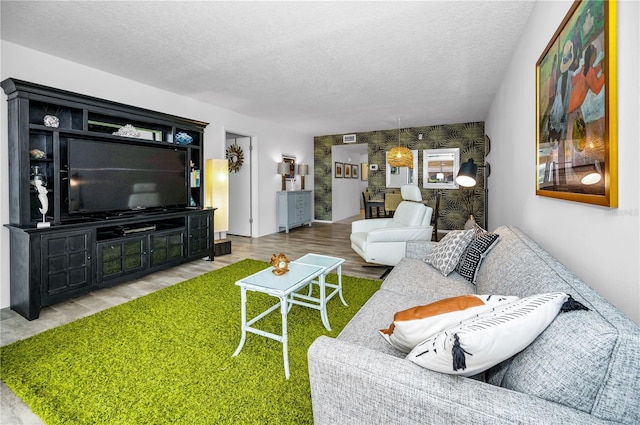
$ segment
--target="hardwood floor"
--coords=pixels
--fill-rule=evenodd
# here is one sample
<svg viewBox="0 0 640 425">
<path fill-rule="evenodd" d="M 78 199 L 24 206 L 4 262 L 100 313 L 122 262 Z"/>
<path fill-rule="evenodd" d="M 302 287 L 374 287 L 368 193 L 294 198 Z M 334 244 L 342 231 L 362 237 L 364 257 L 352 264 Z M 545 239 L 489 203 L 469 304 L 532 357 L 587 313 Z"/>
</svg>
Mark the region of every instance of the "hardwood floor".
<svg viewBox="0 0 640 425">
<path fill-rule="evenodd" d="M 310 227 L 300 227 L 291 229 L 289 234 L 281 232 L 257 238 L 227 236 L 232 243 L 232 254 L 216 257 L 214 261 L 197 260 L 163 271 L 151 274 L 139 279 L 109 288 L 97 290 L 85 295 L 42 309 L 39 319 L 28 321 L 8 308 L 0 310 L 1 316 L 0 345 L 6 345 L 44 331 L 95 313 L 105 309 L 128 301 L 209 271 L 218 269 L 246 258 L 268 261 L 273 253 L 283 252 L 292 260 L 310 252 L 335 256 L 346 259 L 342 269 L 343 274 L 374 279 L 378 279 L 385 269 L 376 267 L 362 267 L 366 263 L 350 247 L 349 238 L 352 220 L 364 218 L 363 213 L 343 221 L 330 224 L 326 223 L 315 223 Z M 0 387 L 0 424 L 43 424 L 18 397 L 17 398 L 5 384 L 1 382 Z"/>
</svg>

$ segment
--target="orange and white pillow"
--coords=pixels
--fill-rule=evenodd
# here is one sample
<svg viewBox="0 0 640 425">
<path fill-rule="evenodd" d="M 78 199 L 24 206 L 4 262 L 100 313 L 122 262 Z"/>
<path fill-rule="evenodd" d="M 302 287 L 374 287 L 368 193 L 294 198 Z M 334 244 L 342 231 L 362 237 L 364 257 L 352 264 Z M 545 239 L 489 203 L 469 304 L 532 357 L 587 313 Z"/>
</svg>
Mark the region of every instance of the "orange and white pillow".
<svg viewBox="0 0 640 425">
<path fill-rule="evenodd" d="M 587 309 L 564 292 L 554 292 L 534 295 L 501 305 L 491 311 L 486 311 L 473 318 L 466 319 L 461 323 L 437 333 L 416 345 L 406 358 L 423 367 L 438 372 L 465 376 L 469 377 L 482 372 L 523 350 L 551 323 L 560 311 Z M 567 302 L 570 298 L 576 306 Z"/>
<path fill-rule="evenodd" d="M 471 318 L 481 313 L 518 299 L 514 296 L 488 295 L 478 295 L 472 294 L 443 299 L 430 304 L 418 306 L 395 313 L 393 322 L 388 329 L 381 329 L 380 333 L 384 339 L 397 349 L 408 354 L 414 347 L 428 338 L 467 319 Z"/>
</svg>

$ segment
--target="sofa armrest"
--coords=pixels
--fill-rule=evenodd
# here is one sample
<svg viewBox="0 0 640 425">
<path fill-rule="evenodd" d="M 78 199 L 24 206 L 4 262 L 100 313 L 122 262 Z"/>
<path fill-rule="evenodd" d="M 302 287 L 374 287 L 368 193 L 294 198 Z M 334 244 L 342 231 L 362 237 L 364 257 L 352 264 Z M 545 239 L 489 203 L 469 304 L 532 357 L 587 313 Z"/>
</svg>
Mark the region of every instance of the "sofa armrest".
<svg viewBox="0 0 640 425">
<path fill-rule="evenodd" d="M 369 232 L 369 231 L 377 229 L 385 228 L 392 222 L 392 218 L 382 218 L 378 219 L 371 219 L 357 220 L 352 223 L 352 229 L 351 233 Z"/>
<path fill-rule="evenodd" d="M 409 258 L 424 260 L 427 256 L 437 244 L 437 242 L 427 241 L 407 241 L 405 256 Z"/>
<path fill-rule="evenodd" d="M 524 394 L 498 387 L 468 378 L 443 374 L 424 369 L 406 360 L 337 339 L 321 336 L 308 349 L 308 359 L 314 421 L 314 425 L 355 424 L 431 424 L 454 423 L 477 424 L 557 424 L 578 423 L 601 424 L 607 423 L 584 412 Z"/>
<path fill-rule="evenodd" d="M 369 231 L 367 235 L 367 243 L 382 242 L 405 242 L 411 240 L 422 240 L 430 238 L 432 233 L 432 226 L 423 227 L 425 226 L 401 226 L 397 227 L 387 227 L 383 229 L 377 229 Z"/>
</svg>

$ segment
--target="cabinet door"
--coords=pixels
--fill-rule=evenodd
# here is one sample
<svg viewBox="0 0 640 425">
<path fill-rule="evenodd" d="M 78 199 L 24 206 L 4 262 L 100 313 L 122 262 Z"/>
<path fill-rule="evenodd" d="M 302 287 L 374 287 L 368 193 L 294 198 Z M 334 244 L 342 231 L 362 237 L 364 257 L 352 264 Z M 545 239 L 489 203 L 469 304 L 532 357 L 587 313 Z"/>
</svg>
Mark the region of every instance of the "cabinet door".
<svg viewBox="0 0 640 425">
<path fill-rule="evenodd" d="M 184 237 L 184 233 L 183 229 L 150 235 L 150 262 L 152 267 L 173 261 L 179 261 L 183 258 Z"/>
<path fill-rule="evenodd" d="M 208 212 L 207 213 L 190 215 L 188 219 L 188 247 L 189 257 L 202 256 L 206 256 L 211 254 L 211 245 L 213 242 L 213 218 L 212 213 Z"/>
<path fill-rule="evenodd" d="M 311 224 L 312 220 L 312 204 L 311 200 L 312 196 L 312 192 L 303 192 L 302 195 L 303 198 L 302 203 L 302 222 Z"/>
<path fill-rule="evenodd" d="M 97 281 L 101 282 L 127 274 L 143 270 L 147 267 L 146 257 L 147 257 L 147 236 L 141 236 L 139 237 L 101 242 L 97 244 L 97 262 L 98 266 Z"/>
<path fill-rule="evenodd" d="M 288 222 L 289 226 L 294 226 L 300 223 L 300 215 L 301 197 L 296 193 L 288 193 L 288 204 L 287 208 L 288 214 Z"/>
<path fill-rule="evenodd" d="M 66 297 L 75 292 L 83 292 L 91 286 L 91 266 L 92 230 L 80 230 L 69 232 L 43 235 L 41 239 L 42 290 L 42 304 L 45 305 L 55 297 L 62 294 Z"/>
</svg>

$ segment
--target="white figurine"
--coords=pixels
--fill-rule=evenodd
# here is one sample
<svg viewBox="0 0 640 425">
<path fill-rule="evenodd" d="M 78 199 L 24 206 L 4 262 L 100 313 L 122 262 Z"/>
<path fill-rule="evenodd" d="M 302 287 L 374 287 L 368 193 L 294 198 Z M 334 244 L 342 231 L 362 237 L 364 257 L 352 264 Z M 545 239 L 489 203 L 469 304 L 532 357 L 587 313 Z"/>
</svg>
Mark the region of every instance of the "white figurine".
<svg viewBox="0 0 640 425">
<path fill-rule="evenodd" d="M 37 179 L 35 182 L 36 189 L 38 192 L 38 198 L 42 206 L 39 210 L 43 217 L 42 222 L 37 224 L 37 228 L 44 227 L 50 227 L 50 223 L 46 221 L 46 214 L 48 211 L 48 199 L 47 194 L 48 192 L 45 186 L 44 187 L 41 180 Z"/>
</svg>

